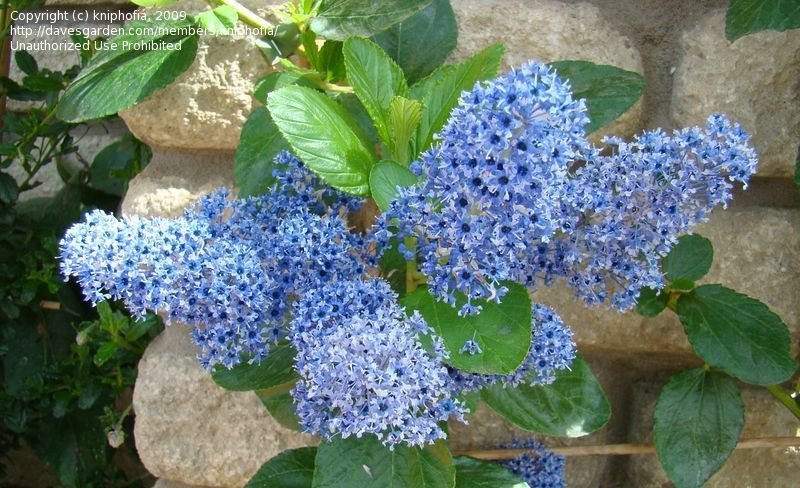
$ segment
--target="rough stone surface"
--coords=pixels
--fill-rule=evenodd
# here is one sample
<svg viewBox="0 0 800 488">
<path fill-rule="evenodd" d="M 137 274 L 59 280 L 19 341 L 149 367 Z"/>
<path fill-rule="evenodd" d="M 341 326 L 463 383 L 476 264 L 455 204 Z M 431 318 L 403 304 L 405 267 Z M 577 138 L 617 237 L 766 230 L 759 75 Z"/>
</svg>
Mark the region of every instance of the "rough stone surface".
<svg viewBox="0 0 800 488">
<path fill-rule="evenodd" d="M 714 245 L 715 257 L 713 267 L 702 283 L 719 283 L 763 301 L 782 318 L 789 328 L 796 344 L 800 335 L 800 302 L 797 291 L 797 284 L 800 280 L 800 211 L 794 209 L 754 208 L 717 210 L 709 222 L 698 227 L 696 232 L 709 238 Z M 621 314 L 604 306 L 589 309 L 574 300 L 572 291 L 564 286 L 542 288 L 533 296 L 536 300 L 554 307 L 574 332 L 579 346 L 588 350 L 602 350 L 623 357 L 635 356 L 641 366 L 674 367 L 690 364 L 692 360 L 691 348 L 676 315 L 668 310 L 655 319 L 644 318 L 634 313 Z"/>
<path fill-rule="evenodd" d="M 238 144 L 241 128 L 254 104 L 251 94 L 255 81 L 271 70 L 254 45 L 252 37 L 233 35 L 201 36 L 196 59 L 192 66 L 170 85 L 148 97 L 145 101 L 119 114 L 135 135 L 149 144 L 173 148 L 215 150 L 234 150 Z M 205 2 L 195 1 L 177 1 L 170 10 L 201 11 L 206 7 Z M 262 12 L 270 5 L 285 3 L 281 1 L 259 2 L 253 0 L 243 3 Z"/>
<path fill-rule="evenodd" d="M 164 479 L 158 479 L 153 486 L 153 488 L 208 488 L 196 485 L 189 485 L 181 482 Z"/>
<path fill-rule="evenodd" d="M 190 328 L 175 323 L 168 327 L 147 349 L 139 365 L 133 400 L 136 419 L 134 435 L 137 449 L 144 466 L 156 476 L 189 484 L 219 487 L 242 487 L 265 461 L 282 451 L 308 445 L 314 441 L 312 437 L 285 429 L 272 419 L 255 394 L 251 392 L 229 392 L 215 385 L 208 373 L 199 366 L 196 359 L 197 351 L 189 336 Z"/>
<path fill-rule="evenodd" d="M 644 71 L 641 56 L 631 40 L 620 33 L 602 14 L 599 8 L 588 3 L 567 4 L 553 0 L 452 0 L 459 27 L 458 43 L 449 61 L 462 60 L 493 43 L 503 43 L 507 49 L 503 64 L 504 69 L 532 60 L 548 62 L 558 60 L 585 60 L 600 64 L 608 64 L 639 73 Z M 616 121 L 598 131 L 597 137 L 604 134 L 629 135 L 639 130 L 642 118 L 642 104 L 640 100 Z"/>
<path fill-rule="evenodd" d="M 449 430 L 449 446 L 455 454 L 471 450 L 497 448 L 515 439 L 535 438 L 550 447 L 559 446 L 594 445 L 618 442 L 623 442 L 621 436 L 625 426 L 625 416 L 613 414 L 609 424 L 592 434 L 578 438 L 562 438 L 538 436 L 514 426 L 481 402 L 475 413 L 468 417 L 469 425 L 450 421 Z M 579 457 L 568 457 L 565 470 L 567 485 L 573 488 L 585 488 L 603 486 L 610 475 L 609 458 L 600 456 L 583 456 Z M 626 408 L 625 402 L 627 391 L 626 373 L 601 357 L 587 357 L 588 361 L 612 404 L 612 411 L 616 413 Z"/>
<path fill-rule="evenodd" d="M 759 176 L 789 177 L 793 175 L 798 148 L 798 135 L 800 131 L 800 29 L 781 33 L 767 31 L 745 36 L 731 43 L 724 37 L 725 11 L 718 11 L 701 19 L 694 28 L 684 33 L 682 40 L 682 56 L 676 72 L 672 100 L 672 116 L 677 126 L 701 124 L 712 113 L 725 113 L 742 124 L 753 135 L 753 141 L 761 160 Z"/>
<path fill-rule="evenodd" d="M 710 488 L 745 487 L 762 487 L 785 488 L 797 486 L 796 468 L 800 462 L 800 451 L 796 447 L 736 450 L 723 467 L 704 486 Z M 742 396 L 745 407 L 745 425 L 741 435 L 742 439 L 777 436 L 798 436 L 797 420 L 764 389 L 742 388 Z M 630 436 L 633 443 L 652 443 L 653 412 L 663 382 L 643 382 L 636 385 L 633 398 Z M 655 455 L 639 455 L 628 457 L 626 472 L 629 478 L 624 486 L 651 487 L 661 487 L 672 486 L 666 474 Z"/>
<path fill-rule="evenodd" d="M 123 214 L 133 214 L 145 216 L 159 216 L 174 217 L 180 215 L 187 206 L 202 195 L 209 193 L 218 188 L 233 188 L 232 152 L 186 151 L 177 151 L 154 147 L 151 163 L 134 179 L 130 182 L 128 191 L 122 205 Z"/>
</svg>

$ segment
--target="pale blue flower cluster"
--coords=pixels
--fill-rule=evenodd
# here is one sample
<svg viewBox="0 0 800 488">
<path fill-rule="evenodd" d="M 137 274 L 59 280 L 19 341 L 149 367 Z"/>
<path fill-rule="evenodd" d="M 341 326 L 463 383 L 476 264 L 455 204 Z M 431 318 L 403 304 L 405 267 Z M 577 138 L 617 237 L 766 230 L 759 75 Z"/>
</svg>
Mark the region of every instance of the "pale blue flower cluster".
<svg viewBox="0 0 800 488">
<path fill-rule="evenodd" d="M 286 171 L 279 171 L 275 190 L 263 196 L 231 201 L 223 190 L 202 198 L 178 219 L 127 217 L 121 220 L 99 210 L 88 214 L 84 222 L 69 229 L 61 244 L 61 265 L 63 275 L 76 277 L 89 301 L 95 303 L 109 298 L 122 301 L 133 314 L 142 315 L 148 310 L 162 312 L 167 320 L 195 325 L 193 336 L 200 349 L 200 362 L 208 369 L 219 363 L 230 368 L 246 357 L 258 362 L 266 357 L 270 345 L 286 335 L 286 315 L 290 301 L 307 290 L 322 287 L 325 283 L 353 279 L 363 275 L 375 260 L 364 252 L 365 238 L 349 232 L 339 213 L 355 205 L 347 198 L 336 200 L 328 190 L 316 190 L 309 174 L 294 157 L 282 156 L 278 162 L 289 164 Z M 309 208 L 327 212 L 322 215 L 310 212 Z M 327 200 L 334 201 L 334 205 L 322 207 Z"/>
<path fill-rule="evenodd" d="M 442 364 L 446 351 L 440 337 L 435 337 L 418 312 L 408 317 L 397 302 L 397 297 L 385 280 L 376 278 L 365 281 L 353 281 L 331 284 L 306 294 L 294 305 L 290 341 L 297 350 L 296 367 L 301 379 L 292 392 L 300 422 L 307 431 L 328 438 L 340 435 L 344 438 L 372 433 L 390 448 L 399 443 L 419 446 L 447 436 L 439 424 L 452 416 L 463 421 L 464 408 L 454 397 L 446 368 Z M 419 339 L 426 334 L 434 344 L 434 354 L 425 350 Z"/>
<path fill-rule="evenodd" d="M 532 308 L 532 341 L 528 354 L 521 365 L 512 373 L 505 375 L 484 375 L 468 373 L 450 367 L 450 375 L 454 383 L 453 387 L 460 392 L 474 391 L 495 383 L 500 383 L 505 387 L 514 387 L 524 383 L 531 386 L 549 384 L 554 381 L 558 371 L 569 367 L 576 356 L 576 348 L 572 338 L 574 334 L 563 322 L 559 316 L 551 308 L 535 303 Z"/>
<path fill-rule="evenodd" d="M 518 439 L 502 447 L 512 449 L 528 449 L 533 452 L 523 454 L 509 461 L 505 461 L 501 463 L 524 480 L 530 488 L 563 488 L 567 486 L 564 474 L 565 458 L 550 451 L 542 444 L 532 439 L 520 440 Z"/>
<path fill-rule="evenodd" d="M 584 101 L 573 99 L 568 86 L 546 65 L 529 64 L 489 82 L 477 85 L 471 92 L 465 93 L 439 136 L 440 144 L 427 151 L 410 167 L 423 178 L 418 185 L 400 190 L 398 198 L 378 222 L 376 238 L 387 246 L 391 237 L 414 238 L 417 255 L 432 294 L 454 305 L 457 290 L 468 297 L 459 314 L 478 314 L 477 299 L 501 300 L 506 291 L 499 282 L 508 279 L 533 288 L 539 283 L 550 284 L 555 277 L 563 277 L 589 305 L 606 301 L 622 310 L 634 307 L 640 287 L 662 288 L 664 283 L 657 264 L 681 235 L 706 218 L 711 209 L 730 200 L 734 181 L 746 183 L 758 163 L 745 131 L 722 116 L 712 115 L 705 128 L 690 128 L 667 135 L 660 131 L 647 132 L 629 143 L 609 138 L 613 151 L 607 155 L 587 141 L 584 130 L 587 120 Z M 409 260 L 414 253 L 401 244 L 401 249 Z"/>
</svg>

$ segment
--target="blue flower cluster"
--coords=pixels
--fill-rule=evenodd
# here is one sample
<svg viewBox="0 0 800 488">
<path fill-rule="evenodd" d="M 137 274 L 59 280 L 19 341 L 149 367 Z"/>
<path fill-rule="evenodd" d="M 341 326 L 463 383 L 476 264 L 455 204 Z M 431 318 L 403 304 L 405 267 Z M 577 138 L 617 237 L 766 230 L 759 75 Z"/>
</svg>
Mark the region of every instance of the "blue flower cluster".
<svg viewBox="0 0 800 488">
<path fill-rule="evenodd" d="M 528 449 L 533 452 L 523 454 L 509 461 L 501 463 L 524 480 L 532 488 L 566 488 L 566 481 L 564 476 L 565 458 L 550 451 L 542 444 L 532 439 L 526 440 L 516 440 L 502 447 L 513 449 Z"/>
<path fill-rule="evenodd" d="M 294 157 L 282 155 L 277 162 L 288 164 L 286 170 L 276 172 L 278 182 L 272 192 L 263 196 L 230 202 L 224 190 L 202 198 L 179 219 L 128 217 L 120 220 L 99 210 L 88 214 L 84 223 L 69 228 L 61 244 L 61 266 L 64 275 L 77 277 L 87 299 L 93 303 L 111 298 L 122 301 L 133 314 L 142 315 L 148 310 L 163 312 L 167 320 L 195 325 L 193 336 L 200 349 L 200 361 L 207 369 L 219 364 L 232 368 L 244 355 L 257 362 L 266 357 L 270 344 L 286 335 L 286 314 L 291 300 L 308 290 L 318 288 L 329 282 L 354 279 L 365 274 L 367 266 L 374 266 L 374 260 L 365 253 L 365 238 L 350 233 L 339 214 L 356 205 L 347 196 L 338 199 L 325 190 L 316 190 L 309 174 Z M 321 216 L 308 209 L 327 212 Z M 332 206 L 324 206 L 324 201 L 334 201 Z"/>
<path fill-rule="evenodd" d="M 453 368 L 449 369 L 454 389 L 460 392 L 467 392 L 477 390 L 489 385 L 500 382 L 504 387 L 514 387 L 523 383 L 533 386 L 548 384 L 553 382 L 558 371 L 569 367 L 576 356 L 576 348 L 572 338 L 572 331 L 566 327 L 562 320 L 551 308 L 535 303 L 532 308 L 532 340 L 530 349 L 521 366 L 512 373 L 505 375 L 484 375 L 468 373 Z"/>
<path fill-rule="evenodd" d="M 327 437 L 373 434 L 391 449 L 395 444 L 422 445 L 447 436 L 439 424 L 452 416 L 463 421 L 464 407 L 454 398 L 447 370 L 442 363 L 446 351 L 440 337 L 435 337 L 420 315 L 416 313 L 408 317 L 398 304 L 396 295 L 385 280 L 377 278 L 365 281 L 354 281 L 331 284 L 306 294 L 294 305 L 290 341 L 297 350 L 296 367 L 301 379 L 292 392 L 300 421 L 306 431 Z M 426 351 L 419 340 L 421 335 L 429 335 L 435 345 L 433 354 Z"/>
<path fill-rule="evenodd" d="M 454 305 L 456 291 L 466 294 L 468 301 L 458 312 L 464 316 L 481 311 L 474 299 L 500 300 L 506 291 L 499 283 L 507 279 L 532 287 L 563 276 L 590 305 L 608 300 L 622 310 L 634 306 L 641 286 L 663 287 L 658 262 L 680 235 L 707 217 L 712 208 L 730 200 L 733 181 L 746 182 L 755 169 L 757 159 L 742 128 L 719 115 L 712 116 L 704 129 L 692 128 L 667 135 L 659 131 L 648 132 L 629 144 L 613 138 L 607 141 L 615 149 L 609 156 L 591 145 L 585 137 L 586 108 L 582 100 L 574 100 L 567 85 L 548 67 L 541 64 L 529 64 L 465 93 L 439 136 L 440 144 L 427 151 L 410 168 L 423 177 L 418 185 L 404 189 L 377 223 L 376 238 L 387 247 L 391 237 L 414 238 L 418 257 L 432 294 Z M 409 260 L 415 253 L 401 244 L 401 249 Z"/>
</svg>

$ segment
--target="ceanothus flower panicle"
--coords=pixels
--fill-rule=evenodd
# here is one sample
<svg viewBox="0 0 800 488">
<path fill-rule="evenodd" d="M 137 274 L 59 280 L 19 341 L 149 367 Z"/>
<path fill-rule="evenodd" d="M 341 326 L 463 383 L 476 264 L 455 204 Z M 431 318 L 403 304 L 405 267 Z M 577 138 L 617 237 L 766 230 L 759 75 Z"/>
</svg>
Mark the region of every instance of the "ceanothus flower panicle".
<svg viewBox="0 0 800 488">
<path fill-rule="evenodd" d="M 399 443 L 418 446 L 446 437 L 439 424 L 452 416 L 463 421 L 464 408 L 454 397 L 448 372 L 442 363 L 446 352 L 441 338 L 434 336 L 426 323 L 418 313 L 407 316 L 386 281 L 376 278 L 365 281 L 339 282 L 307 293 L 294 304 L 290 341 L 297 350 L 296 368 L 301 377 L 292 393 L 300 421 L 306 431 L 325 437 L 375 435 L 390 448 Z M 434 346 L 434 353 L 427 352 L 419 339 L 428 334 Z"/>
<path fill-rule="evenodd" d="M 542 444 L 532 439 L 517 439 L 502 447 L 510 449 L 528 449 L 532 452 L 527 452 L 511 460 L 500 462 L 506 467 L 525 481 L 530 488 L 566 488 L 566 480 L 564 475 L 565 461 L 564 456 L 556 454 L 549 450 Z"/>
<path fill-rule="evenodd" d="M 568 86 L 545 64 L 527 64 L 492 81 L 477 84 L 473 90 L 465 93 L 439 136 L 439 144 L 423 153 L 411 167 L 422 178 L 418 185 L 399 190 L 399 196 L 377 223 L 375 237 L 386 248 L 392 236 L 400 242 L 416 241 L 416 253 L 432 294 L 454 306 L 457 291 L 468 297 L 459 314 L 467 315 L 479 313 L 478 298 L 500 301 L 507 290 L 499 282 L 509 279 L 533 289 L 540 283 L 551 284 L 555 278 L 564 278 L 589 305 L 608 301 L 621 311 L 634 307 L 641 287 L 663 288 L 664 282 L 658 263 L 681 235 L 706 218 L 713 208 L 730 200 L 734 181 L 746 184 L 758 161 L 743 129 L 719 114 L 710 117 L 705 128 L 688 128 L 669 136 L 659 130 L 644 133 L 629 144 L 615 138 L 606 139 L 613 152 L 607 155 L 587 141 L 584 131 L 587 120 L 585 102 L 573 99 Z M 416 254 L 401 243 L 399 248 L 409 260 Z"/>
<path fill-rule="evenodd" d="M 532 386 L 548 384 L 553 382 L 558 371 L 569 367 L 576 356 L 576 348 L 572 339 L 573 333 L 563 322 L 552 308 L 535 303 L 532 307 L 532 337 L 530 349 L 522 364 L 513 372 L 506 375 L 484 375 L 464 372 L 453 368 L 449 368 L 451 378 L 454 383 L 453 388 L 460 392 L 474 391 L 495 383 L 500 383 L 505 387 L 515 387 L 523 383 Z"/>
<path fill-rule="evenodd" d="M 89 212 L 84 223 L 69 228 L 61 244 L 61 267 L 64 275 L 76 277 L 87 299 L 94 304 L 105 299 L 121 300 L 134 315 L 142 315 L 148 310 L 163 312 L 167 320 L 187 323 L 195 326 L 193 338 L 200 347 L 200 361 L 207 369 L 219 364 L 232 368 L 244 355 L 258 362 L 266 357 L 270 345 L 286 335 L 285 316 L 293 297 L 328 283 L 360 277 L 374 261 L 364 252 L 365 238 L 349 232 L 341 215 L 355 205 L 351 197 L 338 198 L 328 190 L 317 190 L 310 175 L 294 157 L 283 154 L 276 161 L 287 165 L 286 170 L 276 172 L 277 182 L 271 193 L 232 202 L 224 189 L 202 198 L 178 219 L 127 217 L 120 220 L 101 211 Z M 324 201 L 333 201 L 332 206 L 324 206 Z M 321 216 L 308 209 L 324 212 Z"/>
</svg>

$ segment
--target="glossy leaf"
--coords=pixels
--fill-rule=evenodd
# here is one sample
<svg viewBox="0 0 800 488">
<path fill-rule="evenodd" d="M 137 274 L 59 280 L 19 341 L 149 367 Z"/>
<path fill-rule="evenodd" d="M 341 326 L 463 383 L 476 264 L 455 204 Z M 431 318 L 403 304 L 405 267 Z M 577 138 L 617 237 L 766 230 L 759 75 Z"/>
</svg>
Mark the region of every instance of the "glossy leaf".
<svg viewBox="0 0 800 488">
<path fill-rule="evenodd" d="M 669 296 L 667 293 L 657 291 L 650 288 L 642 288 L 640 291 L 640 295 L 637 301 L 636 311 L 641 315 L 648 317 L 657 317 L 666 307 L 668 302 Z"/>
<path fill-rule="evenodd" d="M 375 161 L 375 156 L 361 134 L 352 118 L 343 107 L 323 94 L 308 88 L 297 86 L 288 86 L 269 94 L 267 103 L 273 119 L 283 135 L 292 147 L 294 152 L 304 163 L 310 169 L 331 186 L 344 192 L 356 195 L 367 195 L 369 190 L 368 178 L 371 168 Z"/>
<path fill-rule="evenodd" d="M 500 385 L 491 386 L 482 390 L 482 399 L 494 410 L 512 423 L 526 430 L 545 435 L 573 437 L 584 436 L 601 428 L 608 422 L 611 413 L 608 401 L 600 385 L 585 360 L 577 356 L 570 368 L 559 372 L 554 383 L 533 387 L 522 385 L 515 388 L 504 388 Z"/>
<path fill-rule="evenodd" d="M 391 151 L 394 146 L 394 139 L 390 133 L 391 123 L 389 119 L 389 106 L 394 97 L 407 95 L 408 89 L 402 70 L 378 45 L 371 41 L 356 37 L 351 37 L 344 44 L 343 51 L 348 80 L 357 96 L 373 120 L 379 136 L 383 142 Z"/>
<path fill-rule="evenodd" d="M 389 121 L 393 138 L 393 153 L 395 160 L 404 167 L 410 163 L 412 155 L 409 153 L 410 145 L 416 129 L 421 121 L 423 108 L 421 102 L 403 97 L 394 97 L 389 104 Z"/>
<path fill-rule="evenodd" d="M 126 24 L 124 33 L 108 40 L 105 46 L 116 45 L 117 49 L 104 50 L 95 55 L 67 88 L 60 101 L 57 114 L 60 119 L 69 122 L 79 122 L 113 114 L 137 104 L 157 90 L 170 84 L 193 63 L 197 50 L 198 36 L 192 19 L 158 22 L 151 20 L 136 21 Z M 139 42 L 147 46 L 164 42 L 174 44 L 173 49 L 152 49 L 142 48 Z M 137 28 L 154 35 L 136 36 Z"/>
<path fill-rule="evenodd" d="M 694 352 L 709 365 L 722 370 L 744 382 L 761 385 L 771 385 L 783 382 L 792 376 L 797 366 L 790 352 L 790 336 L 786 326 L 779 317 L 760 301 L 719 285 L 704 285 L 678 299 L 677 311 Z"/>
<path fill-rule="evenodd" d="M 722 466 L 735 447 L 744 424 L 744 408 L 738 388 L 731 379 L 720 373 L 704 371 L 701 367 L 680 373 L 671 378 L 662 390 L 655 408 L 654 421 L 654 439 L 659 460 L 672 481 L 679 488 L 700 487 Z"/>
<path fill-rule="evenodd" d="M 236 184 L 242 197 L 263 194 L 271 187 L 275 180 L 273 174 L 275 168 L 274 159 L 280 152 L 291 149 L 289 145 L 281 134 L 267 109 L 263 107 L 258 107 L 250 113 L 242 129 L 234 160 L 234 172 Z"/>
<path fill-rule="evenodd" d="M 472 89 L 476 82 L 496 77 L 504 51 L 504 46 L 496 44 L 486 48 L 461 64 L 443 66 L 410 88 L 410 97 L 422 101 L 424 108 L 422 119 L 415 136 L 412 154 L 412 158 L 432 145 L 434 135 L 442 128 L 447 120 L 452 109 L 456 106 L 463 91 Z"/>
<path fill-rule="evenodd" d="M 278 71 L 267 74 L 256 82 L 253 91 L 253 97 L 263 104 L 267 104 L 267 98 L 268 94 L 285 86 L 294 85 L 306 86 L 310 88 L 316 88 L 315 83 L 299 73 L 284 71 Z"/>
<path fill-rule="evenodd" d="M 228 5 L 221 5 L 213 9 L 203 12 L 198 15 L 197 19 L 199 23 L 209 34 L 216 35 L 221 35 L 229 33 L 235 26 L 238 19 L 237 11 L 232 7 Z"/>
<path fill-rule="evenodd" d="M 324 38 L 343 41 L 351 36 L 359 36 L 368 37 L 383 31 L 392 25 L 402 21 L 428 6 L 432 0 L 394 0 L 390 2 L 369 0 L 325 0 L 320 6 L 317 16 L 312 19 L 310 24 L 313 31 Z"/>
<path fill-rule="evenodd" d="M 416 184 L 417 180 L 416 176 L 407 169 L 392 161 L 382 161 L 374 166 L 370 174 L 370 191 L 375 201 L 380 209 L 385 211 L 391 202 L 397 196 L 397 187 L 404 187 Z"/>
<path fill-rule="evenodd" d="M 312 488 L 315 460 L 317 453 L 317 447 L 304 447 L 299 449 L 286 450 L 269 459 L 247 483 L 246 488 Z"/>
<path fill-rule="evenodd" d="M 731 0 L 726 15 L 726 36 L 731 42 L 747 34 L 766 30 L 784 31 L 790 29 L 800 28 L 800 3 L 795 0 Z"/>
<path fill-rule="evenodd" d="M 618 118 L 634 105 L 642 95 L 646 87 L 646 80 L 642 75 L 613 66 L 596 64 L 586 61 L 573 61 L 559 61 L 549 64 L 557 70 L 559 77 L 568 79 L 571 84 L 574 98 L 585 98 L 590 121 L 586 128 L 587 133 L 593 132 Z"/>
<path fill-rule="evenodd" d="M 303 431 L 296 413 L 294 403 L 290 392 L 287 391 L 276 394 L 271 394 L 265 391 L 257 390 L 256 393 L 262 403 L 276 421 L 284 427 L 293 430 L 301 432 Z"/>
<path fill-rule="evenodd" d="M 454 458 L 454 462 L 456 469 L 456 488 L 528 488 L 528 484 L 523 481 L 520 477 L 498 463 L 483 461 L 465 456 L 459 456 Z"/>
<path fill-rule="evenodd" d="M 313 488 L 382 488 L 386 487 L 401 488 L 452 488 L 455 484 L 455 469 L 451 455 L 444 440 L 422 448 L 413 448 L 400 444 L 392 450 L 384 446 L 372 434 L 359 438 L 352 437 L 325 442 L 319 446 L 316 460 Z"/>
<path fill-rule="evenodd" d="M 670 281 L 683 280 L 696 281 L 707 274 L 713 262 L 713 248 L 711 242 L 704 237 L 697 234 L 681 236 L 678 242 L 663 260 L 662 265 L 663 270 Z"/>
<path fill-rule="evenodd" d="M 230 369 L 219 367 L 211 373 L 213 380 L 220 386 L 228 390 L 237 391 L 264 390 L 271 393 L 276 393 L 288 390 L 299 378 L 294 368 L 294 360 L 295 352 L 294 348 L 287 344 L 280 344 L 271 348 L 266 359 L 258 363 L 249 364 L 246 360 Z"/>
<path fill-rule="evenodd" d="M 429 324 L 443 340 L 450 353 L 448 364 L 465 371 L 482 374 L 508 374 L 517 369 L 526 357 L 531 343 L 531 302 L 526 288 L 515 283 L 507 282 L 502 284 L 510 289 L 500 303 L 481 302 L 483 309 L 479 315 L 460 317 L 457 312 L 466 301 L 464 295 L 458 294 L 455 308 L 444 302 L 440 302 L 428 292 L 427 287 L 421 287 L 404 297 L 401 302 L 407 309 L 419 311 Z M 474 355 L 459 352 L 467 340 L 475 340 L 483 352 Z"/>
<path fill-rule="evenodd" d="M 430 5 L 403 21 L 372 37 L 401 67 L 409 83 L 413 83 L 421 79 L 443 64 L 446 58 L 456 46 L 458 31 L 456 20 L 449 0 L 434 0 Z"/>
<path fill-rule="evenodd" d="M 29 53 L 25 50 L 19 50 L 14 52 L 14 58 L 17 65 L 22 72 L 28 75 L 33 75 L 37 73 L 39 69 L 38 64 L 34 57 Z"/>
</svg>

